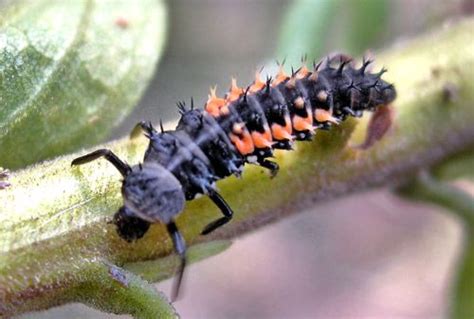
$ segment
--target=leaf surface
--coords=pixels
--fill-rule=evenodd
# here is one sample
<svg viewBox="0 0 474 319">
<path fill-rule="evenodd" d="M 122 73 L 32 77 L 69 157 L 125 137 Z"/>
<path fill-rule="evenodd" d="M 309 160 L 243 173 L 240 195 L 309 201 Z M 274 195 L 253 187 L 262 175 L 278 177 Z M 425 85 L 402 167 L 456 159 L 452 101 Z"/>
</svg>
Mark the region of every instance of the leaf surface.
<svg viewBox="0 0 474 319">
<path fill-rule="evenodd" d="M 50 157 L 72 151 L 82 146 L 91 145 L 104 139 L 110 130 L 128 114 L 135 105 L 147 85 L 164 45 L 166 18 L 164 5 L 159 1 L 151 0 L 127 1 L 82 0 L 72 1 L 57 1 L 39 0 L 15 3 L 2 9 L 0 15 L 0 165 L 13 169 Z"/>
</svg>

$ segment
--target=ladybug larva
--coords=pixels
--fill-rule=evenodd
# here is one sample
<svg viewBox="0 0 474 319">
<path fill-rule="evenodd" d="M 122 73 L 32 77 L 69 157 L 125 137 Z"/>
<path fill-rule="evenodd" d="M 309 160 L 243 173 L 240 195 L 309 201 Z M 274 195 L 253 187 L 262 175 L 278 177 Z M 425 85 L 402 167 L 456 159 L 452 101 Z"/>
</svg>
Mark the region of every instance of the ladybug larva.
<svg viewBox="0 0 474 319">
<path fill-rule="evenodd" d="M 113 221 L 120 237 L 128 241 L 136 240 L 145 235 L 151 223 L 164 223 L 173 241 L 174 248 L 181 261 L 171 299 L 177 296 L 186 262 L 186 245 L 174 221 L 183 209 L 186 200 L 192 200 L 198 195 L 203 194 L 209 197 L 221 211 L 223 216 L 208 224 L 202 231 L 203 236 L 230 222 L 233 214 L 232 209 L 218 192 L 215 185 L 216 181 L 232 175 L 240 176 L 245 164 L 249 163 L 262 166 L 270 171 L 271 176 L 277 176 L 278 164 L 270 160 L 275 149 L 292 150 L 294 141 L 310 141 L 318 129 L 326 130 L 344 120 L 349 116 L 360 117 L 364 111 L 373 111 L 392 102 L 397 95 L 394 86 L 381 79 L 385 69 L 373 74 L 367 69 L 372 61 L 364 60 L 360 68 L 355 68 L 350 60 L 341 55 L 339 61 L 328 58 L 309 69 L 304 65 L 290 75 L 285 74 L 281 65 L 277 76 L 263 81 L 258 71 L 253 83 L 245 88 L 238 87 L 234 78 L 229 91 L 224 97 L 217 97 L 215 88 L 211 90 L 209 97 L 203 108 L 195 108 L 192 102 L 189 108 L 182 102 L 177 104 L 181 117 L 175 130 L 165 131 L 162 126 L 159 132 L 148 121 L 137 124 L 150 141 L 142 163 L 131 167 L 107 149 L 101 149 L 73 160 L 72 165 L 80 165 L 102 157 L 112 163 L 124 177 L 122 187 L 123 205 L 115 215 Z"/>
</svg>

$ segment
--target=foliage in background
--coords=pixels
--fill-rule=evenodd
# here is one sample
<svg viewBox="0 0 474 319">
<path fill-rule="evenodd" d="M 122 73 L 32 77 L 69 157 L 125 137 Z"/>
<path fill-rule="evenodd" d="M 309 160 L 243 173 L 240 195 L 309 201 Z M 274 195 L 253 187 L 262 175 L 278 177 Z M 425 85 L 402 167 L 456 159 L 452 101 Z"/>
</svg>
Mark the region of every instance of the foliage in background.
<svg viewBox="0 0 474 319">
<path fill-rule="evenodd" d="M 388 29 L 390 21 L 388 0 L 367 0 L 363 1 L 355 0 L 316 0 L 312 1 L 298 0 L 292 4 L 283 20 L 277 52 L 277 56 L 286 58 L 290 65 L 298 65 L 303 54 L 307 54 L 309 60 L 318 59 L 327 54 L 328 48 L 337 48 L 337 50 L 357 56 L 374 47 L 383 39 Z"/>
<path fill-rule="evenodd" d="M 166 11 L 164 5 L 158 0 L 122 1 L 90 0 L 64 1 L 38 0 L 19 2 L 2 9 L 0 19 L 0 166 L 15 169 L 48 158 L 75 150 L 82 146 L 91 145 L 103 140 L 111 129 L 123 119 L 135 106 L 154 72 L 154 68 L 163 50 L 166 30 Z"/>
</svg>

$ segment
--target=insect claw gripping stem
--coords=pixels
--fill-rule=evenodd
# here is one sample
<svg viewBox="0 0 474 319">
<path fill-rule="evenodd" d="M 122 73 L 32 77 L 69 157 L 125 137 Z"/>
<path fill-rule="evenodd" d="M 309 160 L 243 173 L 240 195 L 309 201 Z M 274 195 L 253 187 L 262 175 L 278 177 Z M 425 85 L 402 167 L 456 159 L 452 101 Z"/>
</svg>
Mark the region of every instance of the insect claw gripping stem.
<svg viewBox="0 0 474 319">
<path fill-rule="evenodd" d="M 343 110 L 350 115 L 354 117 L 356 116 L 355 112 L 349 107 L 344 107 Z"/>
<path fill-rule="evenodd" d="M 174 220 L 166 225 L 167 230 L 169 234 L 172 239 L 175 250 L 178 255 L 180 259 L 180 264 L 178 268 L 177 275 L 173 284 L 171 296 L 171 302 L 175 301 L 178 297 L 181 284 L 183 277 L 186 264 L 186 247 L 185 242 L 176 225 Z"/>
<path fill-rule="evenodd" d="M 232 210 L 225 200 L 222 198 L 220 194 L 213 190 L 210 190 L 208 194 L 209 197 L 216 205 L 221 211 L 224 216 L 210 223 L 205 227 L 201 233 L 202 235 L 206 235 L 212 232 L 218 228 L 229 222 L 232 218 L 233 214 Z"/>
<path fill-rule="evenodd" d="M 279 169 L 279 165 L 275 162 L 265 159 L 261 161 L 259 161 L 259 163 L 262 167 L 267 168 L 270 172 L 270 177 L 273 178 L 277 176 Z"/>
</svg>

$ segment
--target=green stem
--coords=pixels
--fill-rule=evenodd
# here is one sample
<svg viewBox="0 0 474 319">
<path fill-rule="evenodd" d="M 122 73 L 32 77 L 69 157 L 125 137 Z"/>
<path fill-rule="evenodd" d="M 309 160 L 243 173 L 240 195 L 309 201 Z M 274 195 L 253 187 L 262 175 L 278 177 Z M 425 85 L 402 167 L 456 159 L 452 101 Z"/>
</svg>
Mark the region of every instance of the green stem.
<svg viewBox="0 0 474 319">
<path fill-rule="evenodd" d="M 405 186 L 401 190 L 401 194 L 414 199 L 436 204 L 446 208 L 451 212 L 462 218 L 462 221 L 465 222 L 471 232 L 474 228 L 474 198 L 469 194 L 463 191 L 458 187 L 452 185 L 446 182 L 440 181 L 434 178 L 425 171 L 420 174 L 413 182 Z"/>
<path fill-rule="evenodd" d="M 163 294 L 156 291 L 154 287 L 142 278 L 117 266 L 101 262 L 95 262 L 82 271 L 83 281 L 78 287 L 71 290 L 68 294 L 73 296 L 73 300 L 80 301 L 90 306 L 110 313 L 121 314 L 131 314 L 136 319 L 179 318 L 174 309 Z"/>
<path fill-rule="evenodd" d="M 185 211 L 179 216 L 177 223 L 189 246 L 196 242 L 232 237 L 288 215 L 312 207 L 318 202 L 326 202 L 337 196 L 362 191 L 373 187 L 390 186 L 408 180 L 419 170 L 441 163 L 456 154 L 471 148 L 474 143 L 474 70 L 473 66 L 472 39 L 473 20 L 466 20 L 408 44 L 394 48 L 390 52 L 379 57 L 378 63 L 389 68 L 387 80 L 394 82 L 399 94 L 395 107 L 396 115 L 394 127 L 383 139 L 368 150 L 362 151 L 349 147 L 359 142 L 367 124 L 365 120 L 347 120 L 344 124 L 329 131 L 320 131 L 312 143 L 298 143 L 296 151 L 276 154 L 281 170 L 279 175 L 272 180 L 257 167 L 248 167 L 242 179 L 228 178 L 218 183 L 219 190 L 236 212 L 234 220 L 212 236 L 203 237 L 199 235 L 204 226 L 220 214 L 206 197 L 188 203 Z M 13 186 L 0 192 L 0 314 L 7 316 L 39 309 L 45 309 L 62 302 L 57 297 L 60 291 L 71 292 L 69 300 L 81 300 L 79 295 L 74 295 L 74 288 L 85 282 L 80 270 L 85 260 L 103 260 L 116 265 L 154 259 L 168 255 L 172 250 L 171 242 L 163 225 L 153 225 L 145 236 L 134 243 L 127 243 L 117 236 L 113 225 L 107 223 L 122 203 L 120 176 L 106 161 L 101 160 L 76 168 L 70 168 L 70 161 L 84 151 L 47 162 L 13 173 L 10 181 Z M 108 147 L 130 163 L 137 163 L 142 160 L 147 141 L 143 138 L 131 141 L 126 138 L 93 149 Z M 457 98 L 451 101 L 445 98 L 444 89 L 447 83 L 457 88 Z M 98 305 L 107 311 L 107 305 Z"/>
<path fill-rule="evenodd" d="M 451 310 L 451 318 L 458 319 L 471 318 L 474 313 L 474 305 L 473 301 L 474 295 L 474 237 L 470 231 L 464 244 L 462 256 L 460 256 L 460 263 L 458 267 L 454 285 L 453 294 L 450 310 Z"/>
<path fill-rule="evenodd" d="M 474 144 L 470 149 L 455 156 L 448 161 L 442 163 L 433 168 L 433 175 L 438 178 L 444 180 L 452 180 L 464 178 L 474 180 Z"/>
<path fill-rule="evenodd" d="M 419 201 L 436 204 L 443 207 L 461 219 L 465 226 L 467 231 L 463 245 L 463 252 L 460 257 L 453 289 L 451 301 L 451 310 L 452 318 L 466 318 L 471 317 L 474 312 L 474 305 L 472 301 L 474 297 L 474 238 L 473 234 L 474 228 L 474 197 L 461 189 L 445 181 L 441 181 L 435 177 L 431 176 L 428 172 L 424 171 L 417 176 L 413 181 L 405 186 L 400 190 L 400 194 Z M 463 165 L 466 159 L 471 159 L 472 152 L 466 152 L 455 157 L 450 162 L 436 168 L 437 175 L 447 178 L 459 177 L 459 173 L 464 171 L 467 166 Z M 461 168 L 452 168 L 457 165 Z M 472 160 L 470 164 L 472 171 Z"/>
</svg>

